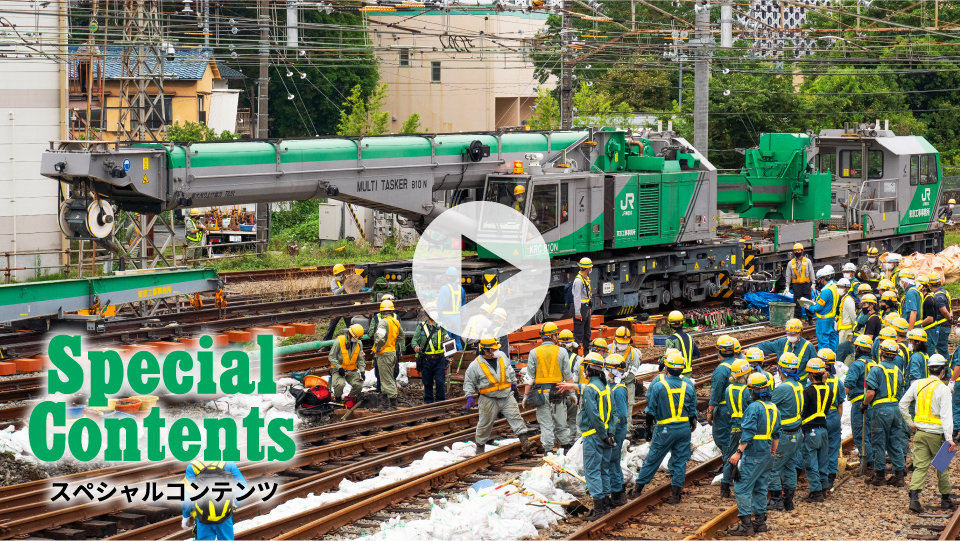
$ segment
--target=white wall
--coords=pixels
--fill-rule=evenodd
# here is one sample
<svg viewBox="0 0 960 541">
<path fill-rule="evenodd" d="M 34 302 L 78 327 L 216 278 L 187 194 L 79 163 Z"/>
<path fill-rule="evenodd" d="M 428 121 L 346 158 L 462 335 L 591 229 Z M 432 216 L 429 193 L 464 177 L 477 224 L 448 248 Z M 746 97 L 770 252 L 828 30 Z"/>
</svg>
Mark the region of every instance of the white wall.
<svg viewBox="0 0 960 541">
<path fill-rule="evenodd" d="M 61 139 L 61 70 L 57 59 L 61 54 L 59 43 L 63 36 L 58 12 L 61 2 L 51 2 L 44 8 L 41 3 L 24 0 L 0 0 L 0 14 L 9 19 L 29 42 L 29 47 L 8 31 L 0 37 L 0 51 L 7 53 L 0 58 L 0 281 L 6 279 L 6 266 L 29 268 L 13 272 L 15 280 L 36 276 L 37 255 L 23 252 L 41 250 L 60 250 L 63 238 L 58 225 L 57 183 L 39 175 L 41 152 L 49 146 L 49 141 Z M 55 267 L 61 262 L 58 254 L 40 255 L 41 266 Z"/>
</svg>

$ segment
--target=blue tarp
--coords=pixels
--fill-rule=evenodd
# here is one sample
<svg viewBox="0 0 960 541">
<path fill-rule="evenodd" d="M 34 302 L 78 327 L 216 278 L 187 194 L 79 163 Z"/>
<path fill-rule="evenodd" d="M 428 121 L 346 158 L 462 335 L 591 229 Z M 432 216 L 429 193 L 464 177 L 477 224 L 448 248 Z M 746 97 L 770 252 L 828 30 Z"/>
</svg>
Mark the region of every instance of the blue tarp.
<svg viewBox="0 0 960 541">
<path fill-rule="evenodd" d="M 769 303 L 774 302 L 794 303 L 794 299 L 792 295 L 787 295 L 765 292 L 753 292 L 744 295 L 744 300 L 750 307 L 759 311 L 765 316 L 769 318 L 768 307 Z"/>
</svg>

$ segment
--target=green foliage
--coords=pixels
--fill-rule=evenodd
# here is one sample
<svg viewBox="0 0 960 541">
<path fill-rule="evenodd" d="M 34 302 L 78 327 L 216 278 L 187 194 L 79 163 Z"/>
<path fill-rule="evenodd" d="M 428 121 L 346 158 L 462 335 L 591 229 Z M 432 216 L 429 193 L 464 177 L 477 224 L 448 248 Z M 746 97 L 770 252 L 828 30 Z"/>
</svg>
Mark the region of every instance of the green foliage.
<svg viewBox="0 0 960 541">
<path fill-rule="evenodd" d="M 185 143 L 209 141 L 226 141 L 238 139 L 239 136 L 228 130 L 217 133 L 211 128 L 204 124 L 197 122 L 187 121 L 182 124 L 180 122 L 176 122 L 166 128 L 166 140 L 174 142 L 181 142 Z"/>
<path fill-rule="evenodd" d="M 573 105 L 575 109 L 573 125 L 580 126 L 611 127 L 615 128 L 626 129 L 634 127 L 631 116 L 631 108 L 626 102 L 615 103 L 607 92 L 599 90 L 588 84 L 581 84 L 579 88 L 573 95 Z"/>
<path fill-rule="evenodd" d="M 557 129 L 560 125 L 559 118 L 560 114 L 558 101 L 550 91 L 543 87 L 537 87 L 537 97 L 535 101 L 535 108 L 528 122 L 531 130 L 552 130 Z"/>
<path fill-rule="evenodd" d="M 301 246 L 298 254 L 293 257 L 284 251 L 286 242 L 274 237 L 271 241 L 271 250 L 261 256 L 251 252 L 238 257 L 228 258 L 216 258 L 209 261 L 208 265 L 220 270 L 247 270 L 325 265 L 344 263 L 373 262 L 413 258 L 414 247 L 396 248 L 389 250 L 377 248 L 363 241 L 342 240 L 333 244 L 318 246 L 315 242 Z"/>
<path fill-rule="evenodd" d="M 296 242 L 302 244 L 310 244 L 318 242 L 319 212 L 319 206 L 317 200 L 290 201 L 290 209 L 273 211 L 271 216 L 272 226 L 271 236 L 278 239 L 281 243 Z"/>
<path fill-rule="evenodd" d="M 594 82 L 594 88 L 608 95 L 613 103 L 626 104 L 631 111 L 669 111 L 677 95 L 675 90 L 677 75 L 674 70 L 655 69 L 647 68 L 653 59 L 642 55 L 636 55 L 628 61 L 615 64 L 604 76 L 604 81 Z"/>
<path fill-rule="evenodd" d="M 401 134 L 413 134 L 422 133 L 426 131 L 421 125 L 419 113 L 412 113 L 403 123 L 399 132 Z"/>
<path fill-rule="evenodd" d="M 337 135 L 351 135 L 356 136 L 379 135 L 386 133 L 390 116 L 389 112 L 382 110 L 387 94 L 387 85 L 383 83 L 376 86 L 372 92 L 366 96 L 360 84 L 352 88 L 351 93 L 343 103 L 343 108 L 340 113 L 340 119 L 337 129 Z"/>
</svg>

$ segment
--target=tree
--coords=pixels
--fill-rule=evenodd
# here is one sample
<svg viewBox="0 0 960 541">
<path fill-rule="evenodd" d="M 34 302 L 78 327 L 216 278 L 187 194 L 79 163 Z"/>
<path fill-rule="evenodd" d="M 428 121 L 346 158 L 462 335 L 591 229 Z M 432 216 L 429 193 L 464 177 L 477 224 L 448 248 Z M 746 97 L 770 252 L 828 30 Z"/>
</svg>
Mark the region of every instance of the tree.
<svg viewBox="0 0 960 541">
<path fill-rule="evenodd" d="M 550 91 L 542 87 L 537 87 L 537 97 L 535 101 L 534 110 L 528 122 L 531 130 L 553 130 L 559 127 L 559 105 L 556 99 Z"/>
<path fill-rule="evenodd" d="M 389 112 L 382 110 L 387 94 L 387 86 L 384 82 L 374 88 L 373 92 L 366 96 L 360 84 L 352 88 L 351 93 L 343 103 L 337 127 L 337 135 L 355 135 L 359 136 L 378 135 L 386 133 L 390 116 Z"/>
<path fill-rule="evenodd" d="M 403 123 L 399 132 L 401 134 L 413 134 L 422 133 L 425 131 L 421 125 L 420 120 L 420 115 L 417 113 L 412 113 Z"/>
<path fill-rule="evenodd" d="M 177 122 L 167 127 L 166 132 L 166 140 L 173 142 L 182 142 L 225 141 L 238 139 L 240 137 L 227 129 L 218 134 L 211 128 L 204 124 L 197 122 L 187 121 L 182 124 Z"/>
<path fill-rule="evenodd" d="M 627 103 L 621 102 L 615 105 L 610 95 L 603 91 L 597 90 L 590 84 L 581 84 L 573 96 L 574 115 L 573 126 L 584 126 L 607 127 L 626 129 L 634 127 L 631 108 Z"/>
</svg>

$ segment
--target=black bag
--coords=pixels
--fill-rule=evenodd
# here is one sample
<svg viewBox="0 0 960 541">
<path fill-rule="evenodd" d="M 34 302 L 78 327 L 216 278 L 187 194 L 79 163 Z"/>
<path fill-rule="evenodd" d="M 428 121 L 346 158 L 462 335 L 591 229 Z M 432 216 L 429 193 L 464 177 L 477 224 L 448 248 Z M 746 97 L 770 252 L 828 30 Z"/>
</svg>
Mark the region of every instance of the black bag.
<svg viewBox="0 0 960 541">
<path fill-rule="evenodd" d="M 540 384 L 538 385 L 531 385 L 526 395 L 525 399 L 529 407 L 538 408 L 546 403 L 546 397 L 539 391 L 548 387 L 548 385 Z"/>
</svg>

